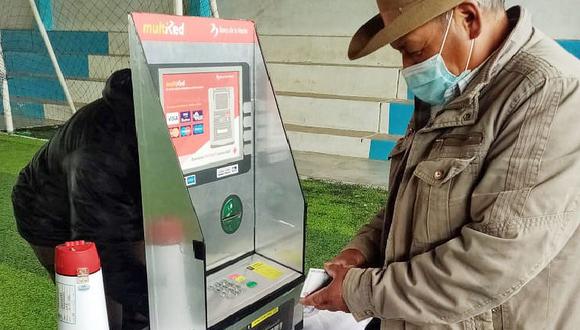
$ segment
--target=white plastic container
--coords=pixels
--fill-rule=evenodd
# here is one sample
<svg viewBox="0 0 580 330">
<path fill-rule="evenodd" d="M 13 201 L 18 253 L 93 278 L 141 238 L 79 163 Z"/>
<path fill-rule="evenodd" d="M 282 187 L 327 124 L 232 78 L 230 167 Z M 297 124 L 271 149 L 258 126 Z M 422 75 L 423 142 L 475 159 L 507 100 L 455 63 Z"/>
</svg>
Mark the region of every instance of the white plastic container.
<svg viewBox="0 0 580 330">
<path fill-rule="evenodd" d="M 108 320 L 101 267 L 95 244 L 90 242 L 80 241 L 73 241 L 57 246 L 55 253 L 55 277 L 57 289 L 58 305 L 58 329 L 65 330 L 109 330 Z"/>
</svg>

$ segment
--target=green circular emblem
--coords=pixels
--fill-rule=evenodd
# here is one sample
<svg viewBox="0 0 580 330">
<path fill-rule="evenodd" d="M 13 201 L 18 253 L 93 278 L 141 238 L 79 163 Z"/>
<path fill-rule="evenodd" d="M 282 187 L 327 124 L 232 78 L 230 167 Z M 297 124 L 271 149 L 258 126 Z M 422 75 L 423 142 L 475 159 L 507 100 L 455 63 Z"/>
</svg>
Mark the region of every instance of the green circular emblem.
<svg viewBox="0 0 580 330">
<path fill-rule="evenodd" d="M 239 228 L 241 224 L 243 214 L 243 210 L 242 203 L 239 197 L 235 195 L 231 195 L 227 197 L 222 206 L 220 214 L 220 218 L 221 226 L 224 232 L 228 234 L 232 234 L 236 232 Z"/>
</svg>

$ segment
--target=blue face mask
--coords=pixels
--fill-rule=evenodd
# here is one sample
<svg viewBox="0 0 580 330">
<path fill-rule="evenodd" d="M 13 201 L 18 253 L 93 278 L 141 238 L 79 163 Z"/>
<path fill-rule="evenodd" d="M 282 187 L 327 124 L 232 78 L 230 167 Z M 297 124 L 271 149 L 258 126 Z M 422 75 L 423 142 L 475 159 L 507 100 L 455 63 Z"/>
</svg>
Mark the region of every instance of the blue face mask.
<svg viewBox="0 0 580 330">
<path fill-rule="evenodd" d="M 469 55 L 465 69 L 459 76 L 452 74 L 447 68 L 441 55 L 452 21 L 452 16 L 448 24 L 439 53 L 428 59 L 422 62 L 403 69 L 402 73 L 410 90 L 421 100 L 432 105 L 442 105 L 448 102 L 454 95 L 455 88 L 460 81 L 468 76 L 470 72 L 468 68 L 475 40 L 472 40 Z"/>
</svg>

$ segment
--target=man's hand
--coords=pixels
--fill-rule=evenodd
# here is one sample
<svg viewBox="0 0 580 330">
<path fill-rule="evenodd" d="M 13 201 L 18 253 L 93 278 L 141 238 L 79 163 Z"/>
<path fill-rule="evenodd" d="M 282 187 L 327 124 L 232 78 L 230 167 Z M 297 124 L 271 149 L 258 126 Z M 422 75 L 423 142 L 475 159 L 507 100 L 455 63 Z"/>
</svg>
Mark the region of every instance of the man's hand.
<svg viewBox="0 0 580 330">
<path fill-rule="evenodd" d="M 342 287 L 344 279 L 349 269 L 352 268 L 337 264 L 327 263 L 325 265 L 325 269 L 332 279 L 331 283 L 326 287 L 300 300 L 303 305 L 312 306 L 320 310 L 338 311 L 349 312 L 348 307 L 345 302 L 342 295 Z"/>
<path fill-rule="evenodd" d="M 363 254 L 359 250 L 353 249 L 347 249 L 342 252 L 331 260 L 325 263 L 325 267 L 332 265 L 337 265 L 349 268 L 360 268 L 364 266 L 367 262 Z"/>
</svg>

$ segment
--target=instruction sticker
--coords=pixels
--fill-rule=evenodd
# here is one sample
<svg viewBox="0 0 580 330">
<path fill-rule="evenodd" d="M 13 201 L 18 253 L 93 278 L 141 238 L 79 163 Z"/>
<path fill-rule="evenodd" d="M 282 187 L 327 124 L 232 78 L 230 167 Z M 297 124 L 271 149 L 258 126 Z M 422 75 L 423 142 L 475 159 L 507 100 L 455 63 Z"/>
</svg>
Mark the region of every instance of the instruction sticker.
<svg viewBox="0 0 580 330">
<path fill-rule="evenodd" d="M 266 320 L 279 312 L 279 307 L 275 307 L 275 308 L 269 311 L 258 318 L 251 323 L 251 328 L 254 328 Z"/>
<path fill-rule="evenodd" d="M 238 164 L 237 164 L 229 166 L 216 169 L 216 177 L 219 178 L 220 178 L 236 174 L 240 171 L 239 170 Z"/>
<path fill-rule="evenodd" d="M 59 282 L 57 286 L 58 290 L 58 316 L 60 321 L 65 323 L 72 324 L 76 324 L 76 310 L 76 297 L 75 286 L 71 285 L 67 285 Z"/>
<path fill-rule="evenodd" d="M 185 177 L 184 176 L 185 182 L 187 187 L 193 186 L 197 184 L 196 175 L 190 175 Z"/>
<path fill-rule="evenodd" d="M 280 270 L 274 267 L 269 265 L 262 262 L 255 262 L 247 267 L 247 269 L 253 271 L 258 274 L 270 280 L 276 280 L 282 276 L 283 272 Z"/>
</svg>

